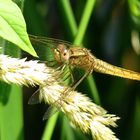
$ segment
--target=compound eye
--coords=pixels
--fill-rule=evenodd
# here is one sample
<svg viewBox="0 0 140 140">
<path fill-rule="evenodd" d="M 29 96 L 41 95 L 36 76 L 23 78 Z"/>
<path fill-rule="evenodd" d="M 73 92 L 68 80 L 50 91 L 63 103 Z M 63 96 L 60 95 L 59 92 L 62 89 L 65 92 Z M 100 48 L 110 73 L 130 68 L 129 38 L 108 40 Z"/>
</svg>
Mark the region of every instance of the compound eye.
<svg viewBox="0 0 140 140">
<path fill-rule="evenodd" d="M 59 53 L 59 49 L 55 49 L 57 53 L 58 51 Z"/>
<path fill-rule="evenodd" d="M 59 54 L 60 53 L 59 49 L 56 49 L 54 50 L 56 54 Z"/>
<path fill-rule="evenodd" d="M 54 48 L 54 56 L 56 60 L 56 61 L 61 62 L 62 61 L 61 58 L 60 51 L 57 47 L 55 50 Z"/>
</svg>

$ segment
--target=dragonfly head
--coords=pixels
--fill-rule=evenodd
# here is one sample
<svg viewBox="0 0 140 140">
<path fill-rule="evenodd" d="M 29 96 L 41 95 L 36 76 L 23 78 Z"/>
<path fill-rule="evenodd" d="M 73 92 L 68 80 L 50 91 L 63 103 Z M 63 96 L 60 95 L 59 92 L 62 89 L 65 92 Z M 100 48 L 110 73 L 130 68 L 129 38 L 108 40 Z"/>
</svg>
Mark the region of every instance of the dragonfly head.
<svg viewBox="0 0 140 140">
<path fill-rule="evenodd" d="M 54 49 L 54 56 L 57 62 L 64 63 L 62 62 L 67 63 L 68 63 L 70 55 L 69 50 L 69 48 L 68 50 L 65 44 L 60 44 L 57 46 L 58 47 Z"/>
</svg>

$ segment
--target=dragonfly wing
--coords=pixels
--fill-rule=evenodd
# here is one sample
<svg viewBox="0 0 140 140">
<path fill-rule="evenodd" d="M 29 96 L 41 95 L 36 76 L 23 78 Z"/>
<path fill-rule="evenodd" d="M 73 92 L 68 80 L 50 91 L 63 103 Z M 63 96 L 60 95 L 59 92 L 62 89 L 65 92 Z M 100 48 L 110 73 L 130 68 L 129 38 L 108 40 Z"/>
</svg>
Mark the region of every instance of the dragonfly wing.
<svg viewBox="0 0 140 140">
<path fill-rule="evenodd" d="M 30 104 L 31 105 L 40 103 L 39 96 L 40 93 L 39 92 L 40 89 L 36 90 L 30 98 L 28 102 L 28 104 Z"/>
<path fill-rule="evenodd" d="M 69 67 L 66 63 L 66 66 L 63 62 L 61 63 L 56 61 L 55 58 L 54 49 L 56 49 L 59 44 L 63 44 L 67 47 L 69 48 L 73 45 L 69 42 L 57 39 L 49 38 L 45 37 L 41 37 L 37 36 L 29 35 L 30 39 L 34 46 L 37 53 L 41 60 L 45 60 L 46 61 L 46 65 L 54 68 L 60 68 L 62 65 L 62 68 L 58 70 L 61 70 L 62 72 L 62 76 L 60 76 L 60 79 L 62 79 L 62 81 L 66 81 L 69 77 L 71 75 L 71 77 L 72 77 L 72 73 L 71 73 L 70 66 Z M 36 50 L 38 49 L 42 49 L 41 53 L 38 53 L 40 52 Z M 42 56 L 42 55 L 44 56 L 45 55 L 44 59 Z M 44 53 L 46 54 L 41 54 Z M 73 79 L 73 78 L 70 78 L 72 79 Z M 70 80 L 72 81 L 74 80 Z"/>
<path fill-rule="evenodd" d="M 44 42 L 39 42 L 34 40 L 32 41 L 31 41 L 38 56 L 39 56 L 39 60 L 46 62 L 47 62 L 48 67 L 50 63 L 56 63 L 55 57 L 54 56 L 54 52 L 53 52 L 55 45 L 53 44 L 48 43 L 44 44 Z"/>
<path fill-rule="evenodd" d="M 29 37 L 32 43 L 33 42 L 40 43 L 41 42 L 43 44 L 49 44 L 52 46 L 50 47 L 55 47 L 56 48 L 58 44 L 63 44 L 67 46 L 69 49 L 72 45 L 70 42 L 58 39 L 46 37 L 39 36 L 29 35 Z"/>
<path fill-rule="evenodd" d="M 58 108 L 51 106 L 50 106 L 45 113 L 43 117 L 43 120 L 47 120 L 48 119 L 52 116 L 57 112 L 59 111 Z"/>
<path fill-rule="evenodd" d="M 43 120 L 45 120 L 49 118 L 57 112 L 60 111 L 60 110 L 62 106 L 62 101 L 61 103 L 62 97 L 61 97 L 57 100 L 52 104 L 51 103 L 51 107 L 50 105 L 49 107 L 45 113 L 43 117 Z"/>
<path fill-rule="evenodd" d="M 55 55 L 54 53 L 54 49 L 56 49 L 59 44 L 63 44 L 67 46 L 68 47 L 72 46 L 71 43 L 61 40 L 52 38 L 42 37 L 37 36 L 29 35 L 30 40 L 32 44 L 33 45 L 36 52 L 39 57 L 39 58 L 41 61 L 45 61 L 47 66 L 54 67 L 56 68 L 60 66 L 62 64 L 58 62 L 57 62 L 54 55 Z"/>
</svg>

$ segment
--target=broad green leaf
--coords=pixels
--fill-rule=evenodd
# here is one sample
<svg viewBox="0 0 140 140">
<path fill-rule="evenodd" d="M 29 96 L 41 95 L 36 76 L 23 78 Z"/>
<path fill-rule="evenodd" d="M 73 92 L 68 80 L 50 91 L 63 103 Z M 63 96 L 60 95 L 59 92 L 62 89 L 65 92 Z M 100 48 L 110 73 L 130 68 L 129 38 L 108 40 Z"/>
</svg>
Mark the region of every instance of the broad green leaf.
<svg viewBox="0 0 140 140">
<path fill-rule="evenodd" d="M 4 39 L 9 41 L 15 44 L 23 50 L 29 53 L 34 56 L 38 56 L 37 55 L 32 46 L 28 37 L 28 34 L 27 34 L 25 21 L 23 17 L 22 13 L 18 6 L 13 2 L 9 0 L 0 0 L 0 37 L 4 38 Z"/>
<path fill-rule="evenodd" d="M 0 140 L 23 140 L 23 110 L 22 99 L 21 88 L 15 85 L 9 86 L 11 85 L 5 84 L 7 83 L 0 82 L 0 115 Z"/>
</svg>

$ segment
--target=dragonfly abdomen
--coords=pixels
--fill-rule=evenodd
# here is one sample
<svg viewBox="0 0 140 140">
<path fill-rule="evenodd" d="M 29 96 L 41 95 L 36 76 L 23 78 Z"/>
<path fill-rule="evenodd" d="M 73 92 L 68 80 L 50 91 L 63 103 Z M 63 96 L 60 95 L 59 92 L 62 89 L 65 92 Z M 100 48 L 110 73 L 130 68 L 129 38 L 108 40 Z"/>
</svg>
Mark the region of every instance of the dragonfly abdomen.
<svg viewBox="0 0 140 140">
<path fill-rule="evenodd" d="M 107 74 L 120 77 L 134 80 L 140 80 L 140 73 L 125 69 L 120 67 L 114 66 L 99 59 L 96 59 L 95 63 L 94 61 L 94 65 L 93 67 L 94 71 L 105 74 Z"/>
<path fill-rule="evenodd" d="M 90 51 L 84 48 L 73 47 L 75 48 L 71 48 L 70 63 L 70 65 L 83 69 L 89 72 L 90 73 L 94 71 L 105 74 L 107 74 L 120 77 L 134 80 L 140 80 L 140 73 L 139 73 L 129 70 L 119 67 L 112 65 L 101 60 L 96 58 L 95 56 L 90 53 Z"/>
</svg>

